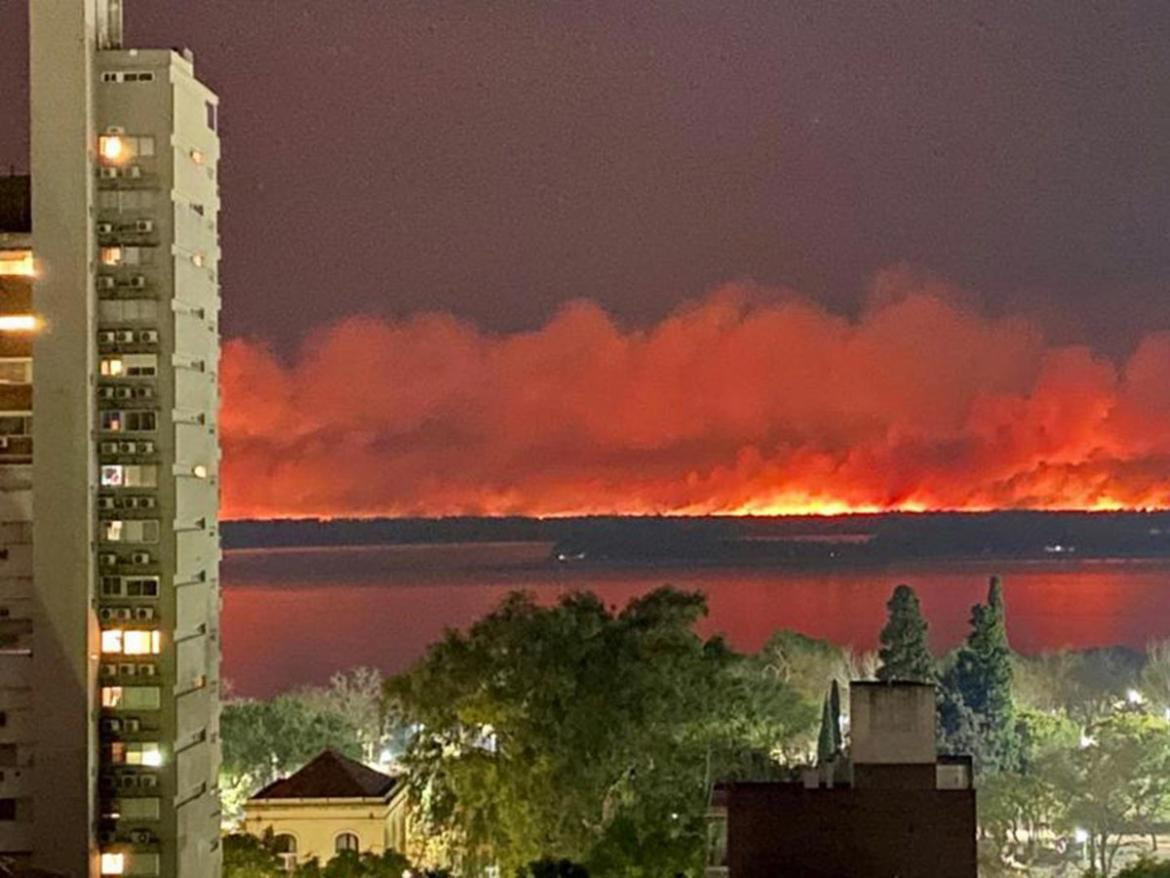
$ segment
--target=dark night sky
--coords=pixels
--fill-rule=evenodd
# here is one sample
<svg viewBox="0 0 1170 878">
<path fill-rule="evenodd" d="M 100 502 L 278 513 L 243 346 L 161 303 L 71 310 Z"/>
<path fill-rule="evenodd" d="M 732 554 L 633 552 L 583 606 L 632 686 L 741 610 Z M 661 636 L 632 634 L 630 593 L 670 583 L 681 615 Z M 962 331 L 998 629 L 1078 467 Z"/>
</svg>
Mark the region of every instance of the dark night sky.
<svg viewBox="0 0 1170 878">
<path fill-rule="evenodd" d="M 535 327 L 571 297 L 593 298 L 631 323 L 647 322 L 722 281 L 740 278 L 793 286 L 841 310 L 854 306 L 875 269 L 905 260 L 971 289 L 988 312 L 1037 312 L 1056 339 L 1085 338 L 1110 351 L 1123 352 L 1140 331 L 1170 327 L 1170 245 L 1170 5 L 1164 2 L 898 3 L 663 2 L 362 2 L 347 0 L 127 0 L 130 44 L 193 46 L 201 74 L 224 98 L 225 330 L 270 338 L 283 348 L 312 328 L 347 313 L 402 315 L 420 309 L 447 309 L 496 331 Z M 25 0 L 0 0 L 0 113 L 0 162 L 25 166 Z"/>
</svg>

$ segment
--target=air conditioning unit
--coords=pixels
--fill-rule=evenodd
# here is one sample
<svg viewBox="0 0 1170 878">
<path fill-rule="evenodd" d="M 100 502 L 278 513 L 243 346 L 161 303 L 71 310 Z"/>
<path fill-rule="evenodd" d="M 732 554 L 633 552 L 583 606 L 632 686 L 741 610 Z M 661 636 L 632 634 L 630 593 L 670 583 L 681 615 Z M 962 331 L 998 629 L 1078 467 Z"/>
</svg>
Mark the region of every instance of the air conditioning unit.
<svg viewBox="0 0 1170 878">
<path fill-rule="evenodd" d="M 135 333 L 130 330 L 121 330 L 116 332 L 116 340 L 120 343 L 133 343 L 135 340 Z"/>
<path fill-rule="evenodd" d="M 124 723 L 125 732 L 134 733 L 141 731 L 141 721 L 136 718 L 127 718 Z"/>
<path fill-rule="evenodd" d="M 118 449 L 119 443 L 115 442 L 102 442 L 99 447 L 102 454 L 114 454 L 118 453 Z"/>
<path fill-rule="evenodd" d="M 156 776 L 147 774 L 138 776 L 138 781 L 140 789 L 153 789 L 157 787 L 158 780 Z"/>
<path fill-rule="evenodd" d="M 135 165 L 127 168 L 127 176 L 137 179 L 143 177 L 143 172 L 140 166 Z"/>
<path fill-rule="evenodd" d="M 117 732 L 121 730 L 122 726 L 122 721 L 119 719 L 111 718 L 101 719 L 101 730 L 108 732 Z"/>
<path fill-rule="evenodd" d="M 110 276 L 103 276 L 105 275 L 97 277 L 96 282 L 97 288 L 101 290 L 111 290 L 115 288 L 116 282 L 114 278 Z"/>
<path fill-rule="evenodd" d="M 126 133 L 126 129 L 121 126 L 108 126 L 104 133 L 112 135 L 123 135 Z"/>
<path fill-rule="evenodd" d="M 118 452 L 122 454 L 134 454 L 136 450 L 136 446 L 134 442 L 120 442 L 118 445 Z"/>
<path fill-rule="evenodd" d="M 113 344 L 117 339 L 117 333 L 109 330 L 105 330 L 98 333 L 98 342 L 104 344 Z"/>
<path fill-rule="evenodd" d="M 137 667 L 134 663 L 122 663 L 119 667 L 120 674 L 124 676 L 132 676 L 136 675 Z"/>
<path fill-rule="evenodd" d="M 140 220 L 135 223 L 135 231 L 139 233 L 148 233 L 154 231 L 154 224 L 152 220 Z"/>
<path fill-rule="evenodd" d="M 127 607 L 116 608 L 116 614 L 118 619 L 122 621 L 130 621 L 133 616 L 133 612 L 131 608 Z"/>
<path fill-rule="evenodd" d="M 3 435 L 0 439 L 0 451 L 5 451 L 9 449 L 9 437 Z"/>
<path fill-rule="evenodd" d="M 140 607 L 135 610 L 135 619 L 141 621 L 148 621 L 153 620 L 155 615 L 153 607 Z"/>
<path fill-rule="evenodd" d="M 101 553 L 98 557 L 100 566 L 107 567 L 116 567 L 118 562 L 117 554 L 111 553 Z"/>
<path fill-rule="evenodd" d="M 135 275 L 130 278 L 129 282 L 129 286 L 136 289 L 141 289 L 145 288 L 147 284 L 145 275 Z"/>
<path fill-rule="evenodd" d="M 114 395 L 118 399 L 129 399 L 133 397 L 133 390 L 129 387 L 120 386 L 116 388 Z"/>
<path fill-rule="evenodd" d="M 117 777 L 117 786 L 121 789 L 131 789 L 137 787 L 137 779 L 134 775 L 128 774 L 124 774 Z"/>
<path fill-rule="evenodd" d="M 157 330 L 144 330 L 139 333 L 139 341 L 143 343 L 152 343 L 150 344 L 158 343 L 159 339 L 159 334 Z"/>
<path fill-rule="evenodd" d="M 154 842 L 154 836 L 149 830 L 132 830 L 129 834 L 130 841 L 134 844 L 145 845 Z"/>
<path fill-rule="evenodd" d="M 116 609 L 108 607 L 104 607 L 99 610 L 99 617 L 101 621 L 113 621 L 116 617 Z"/>
<path fill-rule="evenodd" d="M 96 224 L 96 230 L 99 235 L 109 235 L 114 233 L 114 225 L 110 222 L 100 222 Z"/>
<path fill-rule="evenodd" d="M 98 390 L 98 395 L 99 399 L 110 400 L 115 397 L 115 390 L 113 387 L 105 386 L 101 386 Z"/>
<path fill-rule="evenodd" d="M 113 497 L 99 497 L 97 502 L 99 510 L 112 510 L 116 508 L 116 504 Z"/>
<path fill-rule="evenodd" d="M 151 563 L 151 556 L 149 552 L 134 552 L 131 557 L 134 564 L 139 565 L 145 565 Z"/>
<path fill-rule="evenodd" d="M 104 179 L 115 179 L 119 177 L 119 169 L 116 167 L 102 167 L 100 170 L 100 177 Z"/>
<path fill-rule="evenodd" d="M 138 453 L 145 454 L 150 454 L 155 452 L 155 442 L 148 440 L 138 443 Z"/>
<path fill-rule="evenodd" d="M 98 834 L 100 843 L 104 845 L 111 845 L 117 842 L 117 836 L 116 832 L 107 830 L 108 831 L 102 831 Z"/>
<path fill-rule="evenodd" d="M 139 667 L 139 675 L 150 677 L 156 676 L 157 672 L 157 666 L 152 663 L 150 664 L 144 664 Z"/>
<path fill-rule="evenodd" d="M 134 394 L 136 398 L 143 399 L 152 399 L 154 396 L 154 389 L 148 386 L 134 387 Z"/>
<path fill-rule="evenodd" d="M 156 499 L 152 497 L 140 497 L 137 501 L 137 507 L 141 509 L 154 509 L 156 506 Z"/>
<path fill-rule="evenodd" d="M 101 675 L 105 677 L 113 677 L 117 676 L 118 669 L 116 664 L 107 664 L 101 664 Z"/>
</svg>

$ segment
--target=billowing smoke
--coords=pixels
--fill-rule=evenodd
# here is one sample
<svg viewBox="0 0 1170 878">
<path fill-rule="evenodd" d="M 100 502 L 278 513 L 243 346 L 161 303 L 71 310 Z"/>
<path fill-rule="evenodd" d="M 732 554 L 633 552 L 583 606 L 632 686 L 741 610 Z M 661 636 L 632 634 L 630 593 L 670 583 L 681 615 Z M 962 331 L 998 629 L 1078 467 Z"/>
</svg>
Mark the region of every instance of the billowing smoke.
<svg viewBox="0 0 1170 878">
<path fill-rule="evenodd" d="M 1170 504 L 1170 334 L 1148 335 L 1123 365 L 1085 347 L 1047 345 L 1039 328 L 1025 319 L 984 317 L 941 284 L 893 271 L 879 278 L 867 309 L 852 320 L 792 295 L 733 285 L 680 309 L 647 330 L 625 329 L 588 301 L 569 304 L 548 324 L 533 332 L 493 336 L 448 314 L 432 313 L 395 321 L 355 316 L 316 333 L 288 365 L 261 344 L 241 338 L 226 344 L 223 361 L 224 514 L 233 517 L 501 514 L 819 512 L 902 509 L 1072 508 L 1164 507 Z"/>
</svg>

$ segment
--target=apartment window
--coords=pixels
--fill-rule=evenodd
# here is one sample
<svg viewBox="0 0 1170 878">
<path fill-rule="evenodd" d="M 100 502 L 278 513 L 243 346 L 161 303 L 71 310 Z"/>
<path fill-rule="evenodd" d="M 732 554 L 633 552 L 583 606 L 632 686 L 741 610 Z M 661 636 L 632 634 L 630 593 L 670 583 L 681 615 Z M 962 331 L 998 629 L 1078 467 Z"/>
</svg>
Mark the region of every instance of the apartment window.
<svg viewBox="0 0 1170 878">
<path fill-rule="evenodd" d="M 136 266 L 150 263 L 152 260 L 149 248 L 129 246 L 108 246 L 99 249 L 99 258 L 102 265 L 108 267 Z"/>
<path fill-rule="evenodd" d="M 123 377 L 151 377 L 157 375 L 158 354 L 122 354 L 102 357 L 100 363 L 100 374 L 104 377 L 116 378 Z"/>
<path fill-rule="evenodd" d="M 100 855 L 100 874 L 103 876 L 119 876 L 126 874 L 126 855 L 123 853 L 105 852 Z"/>
<path fill-rule="evenodd" d="M 13 798 L 0 798 L 0 821 L 12 821 L 16 820 L 16 800 Z"/>
<path fill-rule="evenodd" d="M 129 687 L 114 686 L 101 688 L 101 703 L 103 708 L 126 710 L 156 710 L 160 708 L 160 689 L 155 687 L 131 686 Z"/>
<path fill-rule="evenodd" d="M 115 742 L 110 749 L 110 758 L 112 763 L 135 766 L 154 767 L 161 766 L 163 761 L 160 745 L 156 742 Z"/>
<path fill-rule="evenodd" d="M 103 597 L 120 597 L 124 595 L 123 586 L 123 582 L 121 577 L 101 577 L 101 593 Z"/>
<path fill-rule="evenodd" d="M 0 384 L 24 384 L 31 383 L 32 377 L 32 360 L 0 360 Z"/>
<path fill-rule="evenodd" d="M 123 421 L 124 413 L 120 411 L 103 411 L 101 414 L 101 430 L 108 432 L 121 432 L 123 428 Z"/>
<path fill-rule="evenodd" d="M 157 430 L 157 416 L 155 412 L 149 411 L 133 411 L 125 413 L 125 429 L 130 432 L 151 432 Z"/>
<path fill-rule="evenodd" d="M 207 127 L 213 131 L 218 131 L 218 109 L 216 104 L 211 101 L 206 101 L 205 104 Z"/>
<path fill-rule="evenodd" d="M 158 482 L 157 475 L 158 469 L 157 465 L 102 465 L 101 470 L 101 487 L 114 488 L 156 487 Z"/>
<path fill-rule="evenodd" d="M 136 630 L 108 629 L 101 632 L 101 645 L 103 654 L 122 655 L 158 655 L 161 649 L 161 633 L 156 630 Z"/>
<path fill-rule="evenodd" d="M 145 543 L 150 544 L 157 543 L 159 539 L 160 525 L 158 520 L 109 520 L 100 523 L 100 531 L 103 542 Z"/>
<path fill-rule="evenodd" d="M 156 322 L 158 318 L 158 303 L 151 299 L 105 299 L 98 302 L 99 312 L 99 320 L 103 323 L 123 323 Z"/>
<path fill-rule="evenodd" d="M 160 812 L 160 802 L 158 798 L 140 797 L 118 800 L 115 804 L 115 813 L 117 818 L 143 820 L 158 819 Z"/>
<path fill-rule="evenodd" d="M 100 158 L 103 164 L 112 165 L 123 164 L 139 157 L 149 157 L 155 155 L 155 140 L 153 136 L 130 136 L 118 133 L 108 133 L 100 136 L 98 145 Z"/>
<path fill-rule="evenodd" d="M 23 416 L 0 416 L 0 435 L 5 436 L 25 436 L 31 434 L 31 429 L 30 418 Z"/>
<path fill-rule="evenodd" d="M 129 597 L 157 597 L 159 593 L 159 577 L 129 577 L 124 580 L 125 595 Z"/>
<path fill-rule="evenodd" d="M 335 840 L 335 853 L 342 853 L 348 851 L 359 852 L 359 840 L 356 834 L 349 832 L 345 832 L 337 836 Z"/>
</svg>

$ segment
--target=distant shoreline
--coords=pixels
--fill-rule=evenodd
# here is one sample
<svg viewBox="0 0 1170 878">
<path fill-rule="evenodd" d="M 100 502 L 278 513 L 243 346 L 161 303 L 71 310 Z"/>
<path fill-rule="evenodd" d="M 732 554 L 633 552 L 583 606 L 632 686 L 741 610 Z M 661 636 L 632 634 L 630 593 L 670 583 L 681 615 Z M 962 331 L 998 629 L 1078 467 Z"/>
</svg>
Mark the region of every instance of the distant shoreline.
<svg viewBox="0 0 1170 878">
<path fill-rule="evenodd" d="M 869 567 L 919 562 L 993 563 L 998 560 L 1061 562 L 1065 561 L 1161 559 L 1170 557 L 1170 512 L 1005 512 L 981 513 L 901 513 L 866 515 L 759 518 L 605 517 L 543 519 L 525 518 L 478 518 L 242 521 L 222 523 L 225 549 L 233 553 L 254 550 L 356 549 L 374 547 L 397 547 L 422 551 L 446 547 L 549 545 L 547 559 L 534 563 L 534 569 L 555 566 L 600 569 L 616 566 L 676 567 L 731 566 L 809 569 Z"/>
</svg>

